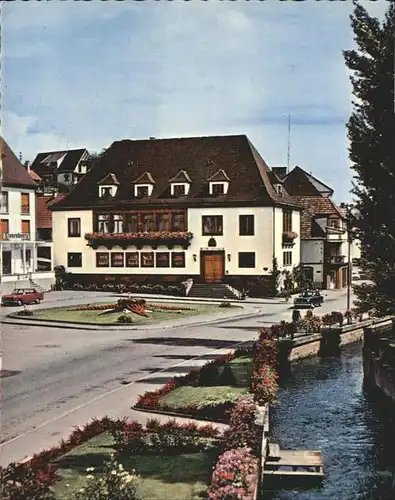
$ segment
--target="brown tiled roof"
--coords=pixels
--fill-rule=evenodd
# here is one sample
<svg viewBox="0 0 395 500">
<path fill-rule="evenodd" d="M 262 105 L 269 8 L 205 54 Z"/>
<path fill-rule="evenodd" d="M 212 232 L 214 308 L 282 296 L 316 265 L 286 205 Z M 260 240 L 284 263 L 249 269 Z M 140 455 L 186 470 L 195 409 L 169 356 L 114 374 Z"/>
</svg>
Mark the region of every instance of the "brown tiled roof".
<svg viewBox="0 0 395 500">
<path fill-rule="evenodd" d="M 38 181 L 36 182 L 42 181 L 42 179 L 35 171 L 30 169 L 30 171 L 28 171 L 29 174 L 33 180 Z"/>
<path fill-rule="evenodd" d="M 146 183 L 151 184 L 155 184 L 154 178 L 153 177 L 150 172 L 148 172 L 146 171 L 135 180 L 134 183 L 139 183 L 143 184 Z"/>
<path fill-rule="evenodd" d="M 213 175 L 207 180 L 211 182 L 216 182 L 216 181 L 220 182 L 225 181 L 230 181 L 230 179 L 226 173 L 223 169 L 220 169 Z"/>
<path fill-rule="evenodd" d="M 333 215 L 344 217 L 336 204 L 328 197 L 319 195 L 317 196 L 298 196 L 297 199 L 303 207 L 303 210 L 301 216 L 301 239 L 307 239 L 313 237 L 317 234 L 316 228 L 313 221 L 317 218 Z"/>
<path fill-rule="evenodd" d="M 0 136 L 0 150 L 2 161 L 2 182 L 5 187 L 23 187 L 33 189 L 38 187 L 37 183 L 32 178 L 10 148 L 5 140 Z"/>
<path fill-rule="evenodd" d="M 48 208 L 61 200 L 64 199 L 65 195 L 48 196 L 40 195 L 36 195 L 36 223 L 37 229 L 45 229 L 52 228 L 52 211 Z"/>
<path fill-rule="evenodd" d="M 67 208 L 115 207 L 119 208 L 165 206 L 185 207 L 220 206 L 266 206 L 281 205 L 299 208 L 297 202 L 284 190 L 283 196 L 278 195 L 270 179 L 270 169 L 244 134 L 235 136 L 224 136 L 147 140 L 124 140 L 113 143 L 102 156 L 96 166 L 90 170 L 68 196 L 53 209 L 59 210 Z M 185 168 L 192 179 L 190 190 L 184 198 L 171 197 L 170 180 Z M 99 198 L 97 183 L 108 173 L 115 173 L 120 182 L 120 186 L 115 197 L 111 200 Z M 214 197 L 209 194 L 209 184 L 207 180 L 220 169 L 226 170 L 230 180 L 228 193 Z M 148 171 L 156 181 L 151 197 L 143 199 L 134 197 L 134 181 Z"/>
<path fill-rule="evenodd" d="M 98 185 L 119 185 L 119 182 L 117 178 L 113 173 L 110 173 L 103 178 L 103 179 L 98 182 Z"/>
<path fill-rule="evenodd" d="M 174 183 L 183 182 L 190 183 L 192 182 L 188 174 L 185 170 L 181 170 L 178 174 L 169 180 L 169 182 Z"/>
</svg>

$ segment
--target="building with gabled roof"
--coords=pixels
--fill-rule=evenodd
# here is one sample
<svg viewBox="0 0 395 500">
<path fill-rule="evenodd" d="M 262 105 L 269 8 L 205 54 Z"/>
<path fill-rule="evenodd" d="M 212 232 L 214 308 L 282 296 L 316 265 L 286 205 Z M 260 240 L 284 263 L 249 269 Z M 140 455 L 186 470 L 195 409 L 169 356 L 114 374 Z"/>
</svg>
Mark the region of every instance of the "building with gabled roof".
<svg viewBox="0 0 395 500">
<path fill-rule="evenodd" d="M 98 162 L 63 200 L 53 206 L 55 260 L 73 274 L 77 281 L 90 281 L 100 278 L 154 282 L 191 279 L 196 283 L 220 283 L 240 289 L 247 288 L 252 292 L 269 287 L 274 257 L 282 268 L 291 270 L 299 261 L 300 206 L 275 177 L 266 163 L 245 135 L 115 141 L 101 156 Z"/>
<path fill-rule="evenodd" d="M 38 262 L 39 247 L 48 245 L 37 240 L 36 227 L 36 192 L 38 188 L 38 184 L 32 177 L 15 155 L 4 139 L 0 137 L 2 183 L 0 213 L 1 211 L 0 250 L 1 262 L 0 266 L 1 282 L 1 290 L 3 294 L 11 291 L 15 288 L 30 288 L 34 286 L 41 286 L 48 289 L 54 281 L 54 275 L 51 261 L 43 273 Z"/>
<path fill-rule="evenodd" d="M 301 263 L 304 269 L 306 279 L 311 282 L 317 287 L 327 289 L 340 289 L 347 286 L 348 280 L 348 240 L 345 216 L 344 212 L 331 198 L 334 192 L 332 188 L 301 168 L 297 166 L 288 173 L 281 171 L 279 175 L 287 192 L 295 198 L 303 208 L 301 215 Z"/>
<path fill-rule="evenodd" d="M 72 189 L 82 178 L 86 173 L 88 169 L 89 159 L 89 154 L 87 150 L 83 148 L 81 149 L 56 151 L 39 153 L 34 160 L 32 164 L 29 168 L 42 178 L 44 186 L 48 187 Z"/>
</svg>

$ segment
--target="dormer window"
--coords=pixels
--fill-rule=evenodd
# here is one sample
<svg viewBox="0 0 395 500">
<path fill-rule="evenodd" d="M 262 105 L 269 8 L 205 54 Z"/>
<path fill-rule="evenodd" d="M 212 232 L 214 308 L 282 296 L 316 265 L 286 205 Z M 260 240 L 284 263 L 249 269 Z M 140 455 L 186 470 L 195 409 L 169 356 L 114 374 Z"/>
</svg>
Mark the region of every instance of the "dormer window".
<svg viewBox="0 0 395 500">
<path fill-rule="evenodd" d="M 113 196 L 112 193 L 112 187 L 101 187 L 100 197 L 103 198 L 111 198 Z"/>
<path fill-rule="evenodd" d="M 134 181 L 134 197 L 141 198 L 151 196 L 152 194 L 155 182 L 152 176 L 149 172 L 145 172 Z"/>
<path fill-rule="evenodd" d="M 214 196 L 221 195 L 225 194 L 225 183 L 212 183 L 211 190 L 211 194 Z"/>
<path fill-rule="evenodd" d="M 141 198 L 149 196 L 149 186 L 140 185 L 136 185 L 138 186 L 135 186 L 135 196 L 139 198 Z"/>
<path fill-rule="evenodd" d="M 177 175 L 170 179 L 170 191 L 172 197 L 181 197 L 186 196 L 189 192 L 190 187 L 191 183 L 191 180 L 188 174 L 185 170 L 181 170 Z"/>
<path fill-rule="evenodd" d="M 186 195 L 186 185 L 184 184 L 174 184 L 172 185 L 173 191 L 173 196 L 176 197 L 181 197 Z"/>
<path fill-rule="evenodd" d="M 99 197 L 102 198 L 111 198 L 115 196 L 117 192 L 119 186 L 119 182 L 114 174 L 111 173 L 106 176 L 98 183 L 99 187 Z"/>
<path fill-rule="evenodd" d="M 228 176 L 224 170 L 220 169 L 212 176 L 208 179 L 209 183 L 209 194 L 213 196 L 217 196 L 227 194 L 230 180 Z"/>
</svg>

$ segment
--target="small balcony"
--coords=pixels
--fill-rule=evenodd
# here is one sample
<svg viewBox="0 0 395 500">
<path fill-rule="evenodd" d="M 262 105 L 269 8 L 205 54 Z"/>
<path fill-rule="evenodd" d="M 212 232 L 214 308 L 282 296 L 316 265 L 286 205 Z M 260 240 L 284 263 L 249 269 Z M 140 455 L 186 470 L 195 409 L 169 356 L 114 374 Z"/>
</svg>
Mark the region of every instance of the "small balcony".
<svg viewBox="0 0 395 500">
<path fill-rule="evenodd" d="M 346 256 L 342 255 L 338 256 L 330 256 L 326 257 L 325 261 L 327 264 L 334 265 L 341 265 L 339 266 L 346 264 Z"/>
<path fill-rule="evenodd" d="M 293 245 L 295 244 L 295 240 L 298 236 L 299 235 L 295 232 L 293 231 L 286 231 L 282 233 L 282 244 L 285 245 Z"/>
<path fill-rule="evenodd" d="M 148 245 L 155 249 L 160 245 L 166 246 L 170 249 L 177 245 L 181 245 L 185 250 L 189 247 L 193 234 L 189 232 L 178 232 L 161 231 L 157 232 L 118 233 L 109 233 L 97 232 L 85 234 L 85 238 L 88 242 L 87 244 L 96 250 L 99 246 L 104 246 L 110 249 L 115 246 L 119 246 L 124 249 L 130 246 L 135 246 L 139 249 Z"/>
</svg>

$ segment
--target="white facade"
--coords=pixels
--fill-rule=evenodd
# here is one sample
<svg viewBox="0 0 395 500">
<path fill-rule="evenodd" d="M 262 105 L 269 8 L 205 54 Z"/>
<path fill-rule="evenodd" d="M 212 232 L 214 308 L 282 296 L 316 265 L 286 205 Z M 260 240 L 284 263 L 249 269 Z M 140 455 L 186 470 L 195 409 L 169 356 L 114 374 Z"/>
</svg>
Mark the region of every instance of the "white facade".
<svg viewBox="0 0 395 500">
<path fill-rule="evenodd" d="M 36 241 L 36 206 L 35 189 L 11 187 L 3 187 L 1 193 L 2 202 L 0 210 L 1 221 L 0 256 L 1 260 L 0 269 L 1 275 L 2 293 L 7 293 L 16 287 L 32 286 L 32 281 L 37 284 L 43 283 L 47 288 L 53 283 L 54 277 L 52 270 L 47 273 L 37 273 L 37 246 L 41 244 Z"/>
<path fill-rule="evenodd" d="M 293 244 L 286 247 L 282 245 L 283 221 L 282 209 L 273 207 L 233 208 L 217 207 L 213 208 L 193 208 L 187 210 L 187 230 L 193 234 L 189 248 L 185 250 L 179 245 L 170 250 L 165 246 L 159 246 L 154 251 L 150 245 L 137 250 L 129 241 L 127 250 L 115 246 L 109 251 L 104 245 L 95 250 L 86 244 L 85 234 L 93 232 L 93 210 L 75 211 L 53 211 L 53 237 L 55 265 L 63 265 L 70 272 L 81 274 L 121 274 L 186 275 L 197 275 L 201 273 L 201 253 L 207 251 L 221 251 L 225 253 L 225 275 L 268 275 L 272 269 L 273 256 L 277 258 L 280 269 L 291 269 L 300 263 L 300 212 L 292 211 L 292 228 L 298 235 Z M 124 252 L 185 252 L 185 267 L 145 267 L 117 267 L 101 268 L 96 267 L 96 252 Z M 222 235 L 202 235 L 202 216 L 222 216 Z M 244 236 L 239 234 L 239 215 L 254 215 L 254 235 Z M 255 267 L 239 267 L 239 252 L 255 253 Z M 80 236 L 68 237 L 69 218 L 80 218 Z M 68 257 L 69 253 L 81 253 L 81 267 L 68 267 Z M 291 264 L 284 265 L 284 252 L 292 253 Z M 209 245 L 209 239 L 215 239 L 216 247 Z"/>
</svg>

